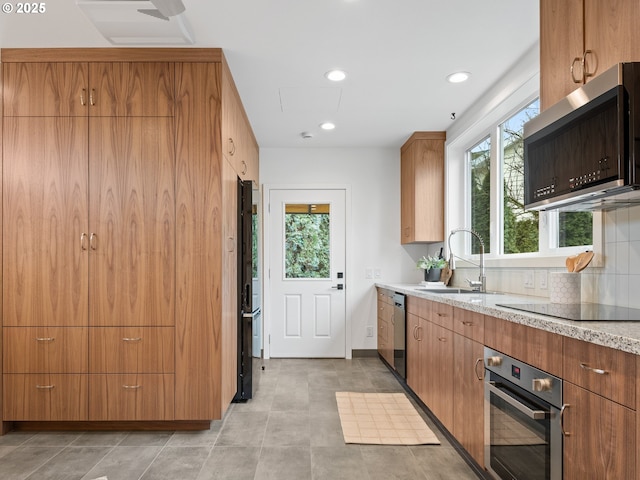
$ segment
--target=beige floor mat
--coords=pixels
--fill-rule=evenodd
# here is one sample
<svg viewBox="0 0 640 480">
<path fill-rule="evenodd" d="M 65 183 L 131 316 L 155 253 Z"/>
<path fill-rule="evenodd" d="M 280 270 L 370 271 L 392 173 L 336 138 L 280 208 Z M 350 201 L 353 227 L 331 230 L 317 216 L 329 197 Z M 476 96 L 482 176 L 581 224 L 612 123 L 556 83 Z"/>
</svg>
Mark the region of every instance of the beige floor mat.
<svg viewBox="0 0 640 480">
<path fill-rule="evenodd" d="M 401 445 L 441 444 L 438 439 L 419 414 L 404 393 L 374 393 L 336 392 L 336 397 L 345 443 Z"/>
</svg>

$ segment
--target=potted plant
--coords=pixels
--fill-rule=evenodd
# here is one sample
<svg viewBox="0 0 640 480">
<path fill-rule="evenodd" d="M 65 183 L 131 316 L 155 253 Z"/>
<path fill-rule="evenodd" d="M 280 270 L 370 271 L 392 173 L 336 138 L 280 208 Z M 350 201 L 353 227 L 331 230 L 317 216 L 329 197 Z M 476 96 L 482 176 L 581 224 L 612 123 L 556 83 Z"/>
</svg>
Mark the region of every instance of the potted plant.
<svg viewBox="0 0 640 480">
<path fill-rule="evenodd" d="M 440 281 L 441 272 L 442 268 L 446 267 L 447 263 L 445 259 L 440 257 L 431 256 L 427 255 L 419 259 L 417 263 L 418 268 L 424 269 L 425 273 L 425 281 L 431 282 L 435 282 Z"/>
</svg>

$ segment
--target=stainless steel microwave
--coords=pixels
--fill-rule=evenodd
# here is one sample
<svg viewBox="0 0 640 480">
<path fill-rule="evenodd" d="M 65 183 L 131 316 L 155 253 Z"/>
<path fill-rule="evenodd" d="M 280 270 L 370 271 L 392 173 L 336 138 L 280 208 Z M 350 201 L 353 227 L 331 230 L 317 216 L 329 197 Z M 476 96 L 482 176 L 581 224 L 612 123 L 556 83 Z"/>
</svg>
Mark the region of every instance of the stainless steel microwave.
<svg viewBox="0 0 640 480">
<path fill-rule="evenodd" d="M 640 203 L 640 62 L 617 64 L 575 91 L 524 125 L 524 177 L 525 209 L 532 210 L 558 209 L 563 210 L 602 210 Z"/>
</svg>

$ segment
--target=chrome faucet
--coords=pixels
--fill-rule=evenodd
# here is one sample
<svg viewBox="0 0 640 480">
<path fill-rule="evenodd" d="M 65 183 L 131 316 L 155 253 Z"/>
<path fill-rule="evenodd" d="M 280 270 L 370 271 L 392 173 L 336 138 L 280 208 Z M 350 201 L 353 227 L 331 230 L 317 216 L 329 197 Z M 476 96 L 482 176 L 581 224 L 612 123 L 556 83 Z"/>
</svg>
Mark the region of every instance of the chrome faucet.
<svg viewBox="0 0 640 480">
<path fill-rule="evenodd" d="M 480 235 L 475 230 L 464 228 L 459 228 L 452 230 L 448 237 L 447 243 L 449 252 L 449 268 L 454 271 L 455 265 L 454 257 L 458 258 L 479 267 L 479 274 L 478 281 L 474 281 L 466 279 L 473 291 L 486 292 L 486 279 L 484 263 L 484 242 Z M 451 237 L 458 232 L 468 232 L 477 238 L 480 244 L 480 259 L 478 264 L 453 254 L 450 242 Z"/>
</svg>

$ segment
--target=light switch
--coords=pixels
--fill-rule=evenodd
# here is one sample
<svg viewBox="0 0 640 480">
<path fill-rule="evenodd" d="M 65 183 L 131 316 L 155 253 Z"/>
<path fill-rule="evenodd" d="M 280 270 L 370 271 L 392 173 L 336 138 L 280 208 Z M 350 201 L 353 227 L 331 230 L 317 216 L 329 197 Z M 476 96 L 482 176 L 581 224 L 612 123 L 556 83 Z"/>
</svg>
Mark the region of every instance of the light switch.
<svg viewBox="0 0 640 480">
<path fill-rule="evenodd" d="M 376 268 L 374 271 L 374 275 L 375 279 L 381 279 L 382 277 L 382 270 L 380 268 Z"/>
<path fill-rule="evenodd" d="M 366 268 L 365 271 L 365 278 L 368 279 L 373 279 L 373 269 L 371 268 Z"/>
<path fill-rule="evenodd" d="M 535 271 L 530 270 L 526 270 L 524 273 L 524 288 L 531 288 L 531 289 L 535 288 L 534 277 L 535 279 L 534 272 Z"/>
<path fill-rule="evenodd" d="M 539 280 L 538 282 L 540 289 L 547 289 L 548 287 L 548 272 L 545 270 L 541 270 L 543 271 L 538 272 Z"/>
</svg>

